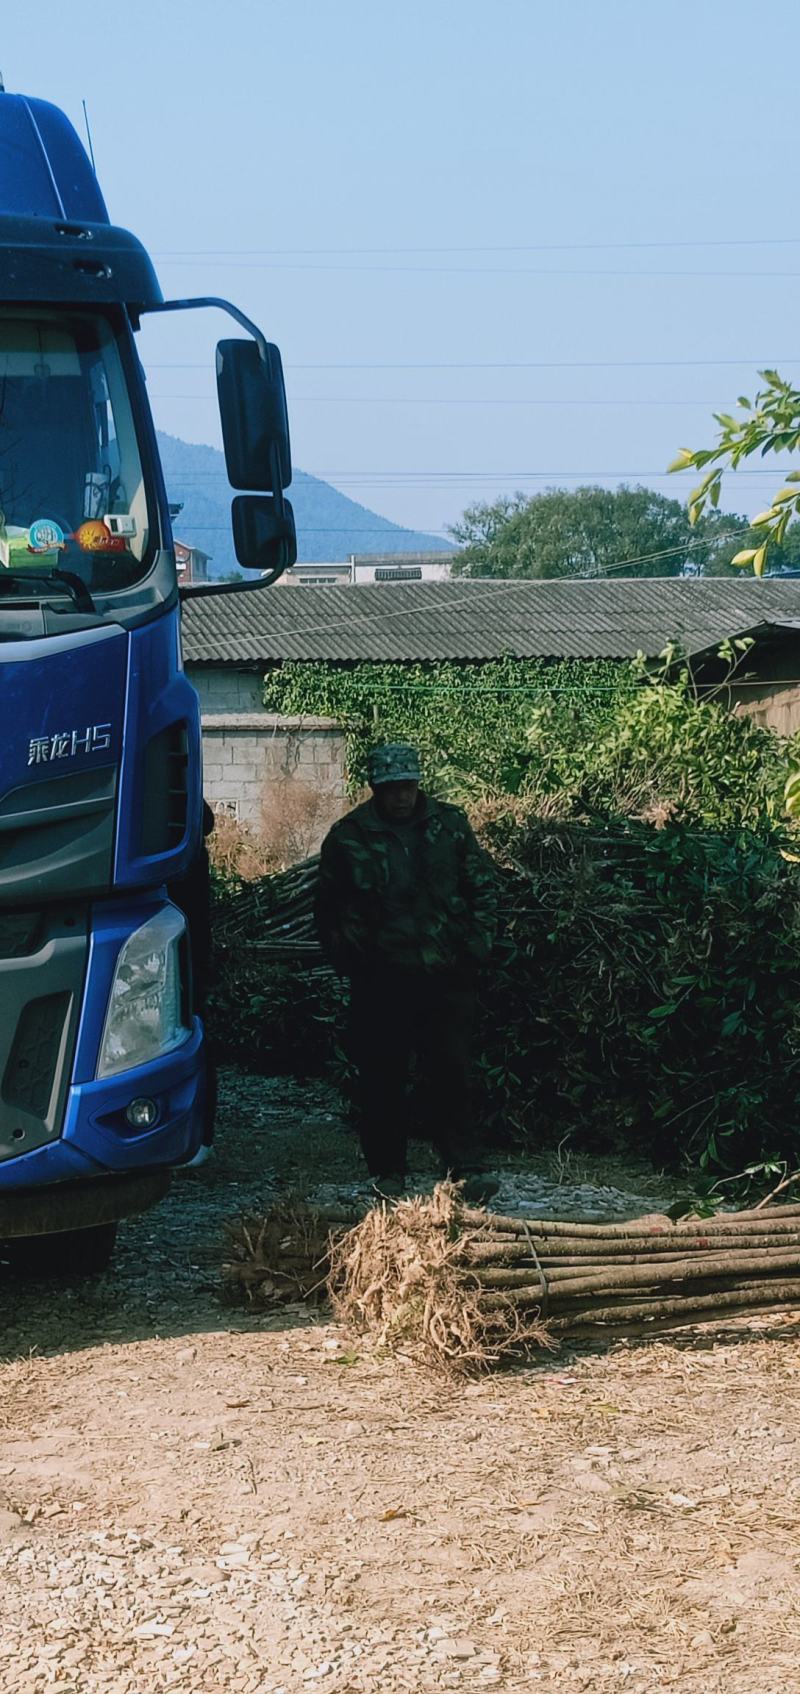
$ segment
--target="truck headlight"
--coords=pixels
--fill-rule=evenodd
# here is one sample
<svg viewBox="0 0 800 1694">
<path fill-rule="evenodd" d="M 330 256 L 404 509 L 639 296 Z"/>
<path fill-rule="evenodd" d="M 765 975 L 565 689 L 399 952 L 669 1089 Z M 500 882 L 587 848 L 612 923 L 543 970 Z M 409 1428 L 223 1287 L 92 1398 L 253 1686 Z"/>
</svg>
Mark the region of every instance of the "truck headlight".
<svg viewBox="0 0 800 1694">
<path fill-rule="evenodd" d="M 145 923 L 128 938 L 119 955 L 114 974 L 97 1069 L 97 1078 L 108 1077 L 160 1057 L 182 1043 L 191 1033 L 185 1021 L 181 980 L 180 944 L 185 934 L 185 921 L 175 907 L 165 907 Z"/>
</svg>

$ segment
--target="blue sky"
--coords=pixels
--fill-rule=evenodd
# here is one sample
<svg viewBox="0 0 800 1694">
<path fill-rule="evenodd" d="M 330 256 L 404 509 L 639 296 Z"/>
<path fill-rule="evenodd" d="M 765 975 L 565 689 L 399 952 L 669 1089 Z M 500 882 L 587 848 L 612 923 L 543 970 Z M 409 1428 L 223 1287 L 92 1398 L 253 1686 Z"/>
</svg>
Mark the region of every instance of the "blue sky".
<svg viewBox="0 0 800 1694">
<path fill-rule="evenodd" d="M 576 0 L 559 8 L 533 0 L 371 0 L 139 0 L 135 8 L 35 0 L 3 18 L 1 65 L 7 88 L 53 99 L 82 127 L 81 99 L 87 100 L 100 178 L 113 219 L 134 229 L 155 255 L 165 294 L 225 293 L 256 318 L 285 353 L 296 463 L 400 522 L 441 532 L 470 501 L 521 488 L 636 479 L 677 494 L 682 484 L 661 474 L 679 445 L 698 445 L 711 435 L 711 413 L 753 389 L 758 363 L 773 363 L 800 379 L 800 238 L 792 187 L 796 118 L 797 8 L 790 0 L 670 0 Z M 211 314 L 151 327 L 143 348 L 157 423 L 185 439 L 218 443 L 212 344 L 224 325 Z M 776 479 L 762 471 L 728 480 L 723 503 L 753 514 Z"/>
</svg>

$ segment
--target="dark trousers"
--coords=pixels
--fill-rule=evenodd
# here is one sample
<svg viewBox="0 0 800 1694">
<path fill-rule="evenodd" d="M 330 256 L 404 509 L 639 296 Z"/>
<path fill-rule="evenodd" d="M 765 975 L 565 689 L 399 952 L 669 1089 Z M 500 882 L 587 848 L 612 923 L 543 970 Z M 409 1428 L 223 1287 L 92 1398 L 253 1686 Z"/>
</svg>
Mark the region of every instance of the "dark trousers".
<svg viewBox="0 0 800 1694">
<path fill-rule="evenodd" d="M 351 978 L 350 1051 L 359 1078 L 360 1134 L 363 1153 L 371 1176 L 404 1175 L 410 1116 L 408 1085 L 413 1059 L 417 1060 L 422 1121 L 418 1132 L 432 1140 L 440 1153 L 444 1168 L 458 1175 L 477 1167 L 471 1106 L 471 1053 L 476 1005 L 476 986 L 473 974 L 438 974 L 387 968 L 360 973 Z"/>
</svg>

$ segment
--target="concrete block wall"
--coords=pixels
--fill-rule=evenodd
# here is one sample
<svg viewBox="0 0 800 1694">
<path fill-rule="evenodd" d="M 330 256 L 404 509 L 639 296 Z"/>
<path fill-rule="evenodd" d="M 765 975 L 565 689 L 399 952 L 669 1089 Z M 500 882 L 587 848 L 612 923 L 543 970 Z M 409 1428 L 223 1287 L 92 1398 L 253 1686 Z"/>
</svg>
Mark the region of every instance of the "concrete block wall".
<svg viewBox="0 0 800 1694">
<path fill-rule="evenodd" d="M 214 810 L 226 812 L 247 826 L 282 857 L 301 858 L 316 851 L 331 824 L 347 809 L 344 735 L 336 720 L 307 717 L 283 717 L 265 712 L 202 711 L 205 797 Z"/>
<path fill-rule="evenodd" d="M 186 668 L 187 676 L 199 694 L 202 713 L 217 713 L 228 712 L 241 713 L 262 711 L 263 678 L 260 671 L 239 669 L 230 666 L 224 667 L 202 668 L 189 664 Z"/>
</svg>

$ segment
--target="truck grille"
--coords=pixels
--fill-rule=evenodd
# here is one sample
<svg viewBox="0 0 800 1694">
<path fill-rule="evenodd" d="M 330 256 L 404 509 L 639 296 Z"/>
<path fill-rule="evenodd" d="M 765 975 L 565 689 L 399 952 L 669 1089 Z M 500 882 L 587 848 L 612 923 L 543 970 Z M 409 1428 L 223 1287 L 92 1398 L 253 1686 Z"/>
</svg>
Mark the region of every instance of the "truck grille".
<svg viewBox="0 0 800 1694">
<path fill-rule="evenodd" d="M 25 1154 L 56 1139 L 63 1128 L 63 1113 L 71 1080 L 89 945 L 87 906 L 79 905 L 45 908 L 38 912 L 0 910 L 0 1162 Z"/>
<path fill-rule="evenodd" d="M 28 782 L 0 796 L 0 882 L 6 911 L 13 904 L 25 905 L 55 899 L 69 888 L 75 895 L 104 891 L 111 883 L 117 767 L 109 765 Z"/>
<path fill-rule="evenodd" d="M 7 1106 L 20 1109 L 42 1119 L 47 1116 L 58 1066 L 58 1060 L 71 998 L 68 992 L 43 996 L 28 1003 L 21 1015 L 3 1077 L 2 1096 Z"/>
</svg>

